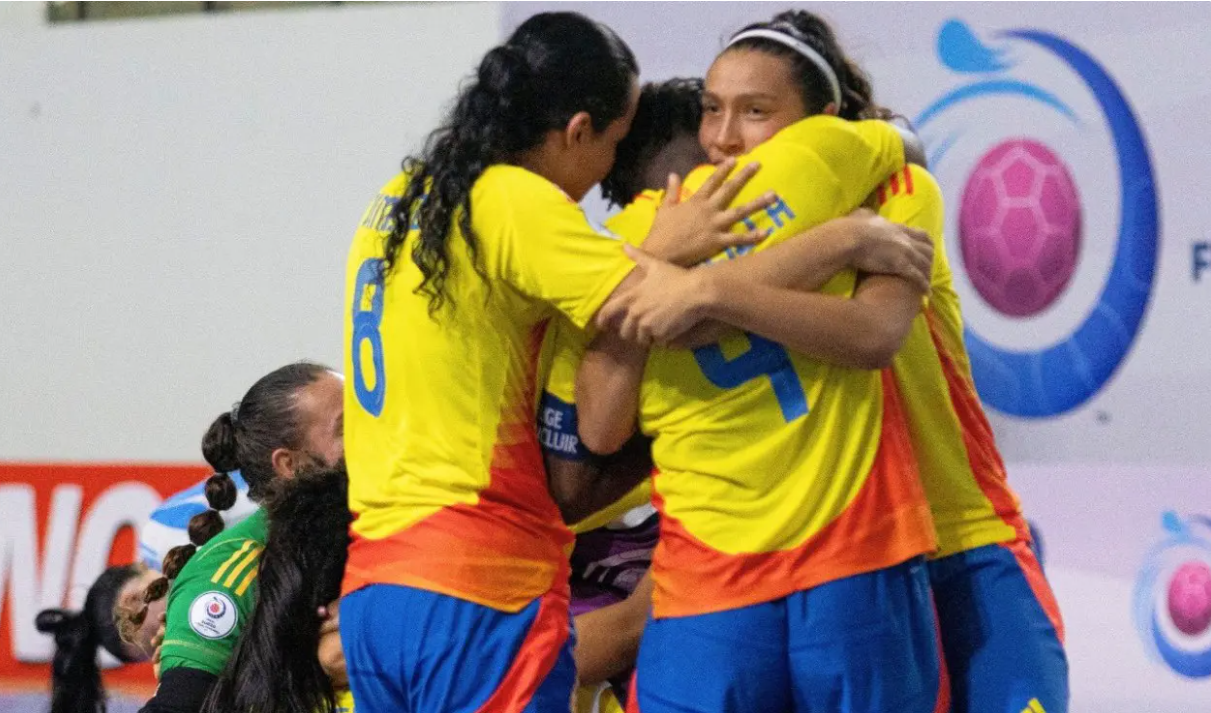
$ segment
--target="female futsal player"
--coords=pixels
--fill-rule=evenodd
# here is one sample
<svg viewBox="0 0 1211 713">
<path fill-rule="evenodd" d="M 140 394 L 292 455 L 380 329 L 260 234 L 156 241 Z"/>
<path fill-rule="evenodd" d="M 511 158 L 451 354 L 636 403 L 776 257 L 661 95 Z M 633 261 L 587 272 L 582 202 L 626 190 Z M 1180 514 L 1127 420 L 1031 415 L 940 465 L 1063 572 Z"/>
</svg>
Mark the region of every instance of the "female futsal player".
<svg viewBox="0 0 1211 713">
<path fill-rule="evenodd" d="M 608 172 L 635 110 L 637 68 L 631 51 L 607 28 L 574 13 L 546 13 L 528 19 L 505 43 L 487 53 L 447 120 L 366 212 L 348 257 L 346 329 L 346 430 L 351 508 L 355 514 L 341 606 L 341 635 L 351 685 L 360 710 L 566 710 L 575 678 L 569 636 L 566 547 L 572 539 L 547 488 L 534 421 L 537 353 L 547 321 L 560 313 L 582 328 L 634 268 L 616 240 L 593 229 L 576 203 Z M 736 210 L 725 209 L 752 170 L 725 185 L 721 175 L 702 195 L 663 209 L 644 245 L 664 257 L 675 258 L 678 250 L 711 254 L 722 244 L 754 242 L 761 233 L 732 233 L 732 224 L 768 204 L 768 197 Z"/>
<path fill-rule="evenodd" d="M 929 308 L 918 318 L 893 363 L 936 527 L 940 549 L 929 565 L 955 711 L 1067 709 L 1067 668 L 1058 607 L 1030 547 L 1030 537 L 972 383 L 962 336 L 962 320 L 942 242 L 943 202 L 935 180 L 915 165 L 890 178 L 875 194 L 882 216 L 929 232 L 937 246 Z M 715 161 L 750 150 L 799 118 L 799 106 L 810 107 L 810 90 L 778 85 L 778 73 L 764 73 L 767 121 L 735 120 L 748 109 L 744 95 L 726 93 L 727 77 L 743 73 L 752 61 L 779 62 L 791 67 L 804 62 L 798 44 L 826 53 L 831 43 L 829 27 L 808 13 L 786 13 L 741 32 L 712 69 L 718 89 L 701 134 Z M 861 367 L 885 360 L 883 353 L 873 355 L 858 329 L 835 334 L 832 351 L 804 353 L 840 364 Z M 658 327 L 651 332 L 658 340 L 668 336 Z"/>
<path fill-rule="evenodd" d="M 203 455 L 217 472 L 206 484 L 207 497 L 213 509 L 190 522 L 191 544 L 170 550 L 163 567 L 164 578 L 154 583 L 145 596 L 149 605 L 167 594 L 165 633 L 160 655 L 160 682 L 155 695 L 142 710 L 146 713 L 179 713 L 199 710 L 227 661 L 255 604 L 258 563 L 267 533 L 265 512 L 260 510 L 226 531 L 217 510 L 232 506 L 237 489 L 225 472 L 240 469 L 249 485 L 250 498 L 259 503 L 276 479 L 293 477 L 299 471 L 334 466 L 343 458 L 342 430 L 343 378 L 325 367 L 308 363 L 295 363 L 276 370 L 256 382 L 232 412 L 218 416 L 203 438 Z M 139 613 L 146 619 L 149 608 Z"/>
<path fill-rule="evenodd" d="M 638 704 L 641 710 L 761 710 L 932 711 L 938 698 L 938 655 L 926 573 L 921 558 L 936 545 L 894 383 L 877 373 L 840 368 L 806 358 L 801 352 L 828 348 L 828 332 L 865 327 L 873 358 L 896 353 L 920 307 L 920 293 L 908 280 L 874 275 L 857 281 L 852 270 L 824 280 L 823 293 L 853 296 L 845 301 L 735 278 L 742 266 L 769 261 L 777 247 L 692 272 L 735 281 L 719 319 L 753 331 L 692 351 L 656 350 L 638 390 L 645 358 L 607 334 L 585 358 L 578 387 L 581 435 L 590 449 L 610 450 L 630 434 L 638 405 L 643 431 L 655 437 L 655 491 L 662 518 L 661 540 L 654 557 L 654 619 L 645 631 L 637 670 Z M 707 78 L 704 125 L 712 120 L 719 93 L 734 93 L 745 105 L 727 119 L 758 124 L 795 112 L 797 119 L 826 111 L 849 119 L 872 115 L 868 89 L 829 36 L 824 49 L 798 48 L 799 64 L 746 62 L 729 76 L 717 72 L 719 61 L 740 50 L 725 51 Z M 763 157 L 756 183 L 779 194 L 766 219 L 776 227 L 771 241 L 854 209 L 887 174 L 869 170 L 862 181 L 804 180 L 805 154 L 800 147 L 812 130 L 858 130 L 863 124 L 816 116 L 793 124 L 752 155 Z M 763 89 L 771 73 L 792 87 L 812 90 L 798 106 L 783 106 Z M 623 310 L 620 332 L 647 342 L 648 326 Z M 662 281 L 674 270 L 655 265 L 649 274 Z M 823 155 L 854 156 L 824 142 Z M 775 266 L 792 273 L 798 262 L 778 260 Z M 615 311 L 608 306 L 601 316 L 608 323 Z M 800 278 L 791 285 L 816 287 Z"/>
</svg>

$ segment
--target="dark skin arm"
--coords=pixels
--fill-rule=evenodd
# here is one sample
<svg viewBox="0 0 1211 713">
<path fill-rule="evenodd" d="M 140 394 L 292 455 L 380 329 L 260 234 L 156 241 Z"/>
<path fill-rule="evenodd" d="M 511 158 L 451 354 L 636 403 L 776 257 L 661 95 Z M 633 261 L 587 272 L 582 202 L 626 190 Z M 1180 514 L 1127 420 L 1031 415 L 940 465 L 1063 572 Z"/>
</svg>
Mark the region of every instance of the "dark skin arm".
<svg viewBox="0 0 1211 713">
<path fill-rule="evenodd" d="M 614 503 L 632 490 L 651 474 L 653 466 L 650 453 L 650 440 L 636 433 L 616 452 L 606 456 L 591 456 L 582 460 L 571 460 L 547 454 L 545 458 L 550 491 L 566 523 L 576 523 Z"/>
</svg>

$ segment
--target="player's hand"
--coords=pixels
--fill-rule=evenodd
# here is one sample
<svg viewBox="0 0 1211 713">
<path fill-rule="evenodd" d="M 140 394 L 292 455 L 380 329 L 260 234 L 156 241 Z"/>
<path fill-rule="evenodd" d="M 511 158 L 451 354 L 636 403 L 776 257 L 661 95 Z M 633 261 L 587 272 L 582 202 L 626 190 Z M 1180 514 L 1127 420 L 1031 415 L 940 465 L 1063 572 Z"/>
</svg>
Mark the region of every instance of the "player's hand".
<svg viewBox="0 0 1211 713">
<path fill-rule="evenodd" d="M 646 347 L 653 344 L 664 345 L 681 336 L 703 319 L 710 292 L 707 287 L 703 269 L 690 270 L 660 260 L 630 245 L 625 245 L 626 252 L 637 264 L 637 270 L 641 270 L 641 279 L 618 294 L 614 295 L 598 313 L 598 327 L 614 329 L 624 340 Z"/>
<path fill-rule="evenodd" d="M 339 599 L 329 604 L 319 608 L 318 613 L 322 620 L 319 635 L 319 641 L 317 649 L 317 656 L 323 670 L 336 687 L 343 687 L 348 685 L 348 681 L 345 660 L 343 649 L 339 633 Z"/>
<path fill-rule="evenodd" d="M 339 612 L 340 600 L 337 599 L 325 606 L 318 607 L 317 614 L 322 621 L 319 633 L 321 637 L 330 633 L 334 633 L 339 631 Z"/>
<path fill-rule="evenodd" d="M 771 190 L 754 200 L 734 208 L 728 207 L 759 169 L 759 163 L 750 163 L 731 178 L 727 179 L 735 165 L 735 159 L 729 159 L 720 164 L 699 190 L 681 201 L 681 179 L 675 174 L 670 174 L 663 203 L 658 210 L 652 228 L 643 244 L 643 250 L 652 256 L 682 266 L 692 266 L 716 255 L 731 247 L 754 245 L 769 235 L 768 230 L 748 230 L 734 233 L 732 228 L 746 218 L 765 209 L 778 198 Z"/>
<path fill-rule="evenodd" d="M 872 211 L 864 208 L 856 211 L 847 218 L 857 226 L 858 244 L 851 266 L 860 272 L 898 276 L 908 281 L 924 294 L 929 293 L 934 253 L 933 240 L 924 231 L 887 221 Z"/>
<path fill-rule="evenodd" d="M 160 621 L 160 625 L 155 635 L 152 637 L 151 642 L 153 649 L 152 661 L 154 674 L 157 680 L 160 679 L 162 647 L 166 632 L 166 614 L 161 614 Z"/>
</svg>

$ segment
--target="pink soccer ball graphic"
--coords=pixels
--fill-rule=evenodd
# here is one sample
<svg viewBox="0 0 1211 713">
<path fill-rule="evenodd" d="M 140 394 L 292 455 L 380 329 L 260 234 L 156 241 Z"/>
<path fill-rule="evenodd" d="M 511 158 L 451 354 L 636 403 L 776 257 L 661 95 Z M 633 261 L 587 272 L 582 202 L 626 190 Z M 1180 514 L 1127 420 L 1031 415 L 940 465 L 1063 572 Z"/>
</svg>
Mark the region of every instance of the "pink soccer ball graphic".
<svg viewBox="0 0 1211 713">
<path fill-rule="evenodd" d="M 1057 299 L 1073 276 L 1079 255 L 1082 221 L 1078 191 L 1068 168 L 1054 152 L 1035 140 L 1013 139 L 998 144 L 980 158 L 967 181 L 961 201 L 959 221 L 959 243 L 965 269 L 978 294 L 996 310 L 1010 317 L 1028 317 L 1045 309 Z"/>
<path fill-rule="evenodd" d="M 1168 607 L 1171 618 L 1178 630 L 1189 636 L 1196 636 L 1206 631 L 1211 624 L 1211 566 L 1201 561 L 1193 560 L 1184 563 L 1175 571 L 1168 587 Z"/>
</svg>

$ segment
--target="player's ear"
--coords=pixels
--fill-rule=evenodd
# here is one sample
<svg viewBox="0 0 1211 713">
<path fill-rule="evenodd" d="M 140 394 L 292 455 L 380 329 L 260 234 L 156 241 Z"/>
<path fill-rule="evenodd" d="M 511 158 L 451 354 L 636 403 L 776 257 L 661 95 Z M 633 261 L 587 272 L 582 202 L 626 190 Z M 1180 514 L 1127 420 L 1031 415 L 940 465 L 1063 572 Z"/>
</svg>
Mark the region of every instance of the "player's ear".
<svg viewBox="0 0 1211 713">
<path fill-rule="evenodd" d="M 835 102 L 829 102 L 820 113 L 831 116 L 837 116 L 839 113 L 839 105 Z"/>
<path fill-rule="evenodd" d="M 280 478 L 290 478 L 294 473 L 296 462 L 295 454 L 292 450 L 284 448 L 278 448 L 271 453 L 270 460 L 271 464 L 276 476 Z"/>
<path fill-rule="evenodd" d="M 565 128 L 564 135 L 565 146 L 570 148 L 580 144 L 592 137 L 593 133 L 592 119 L 589 113 L 583 111 L 575 114 L 568 122 Z"/>
</svg>

